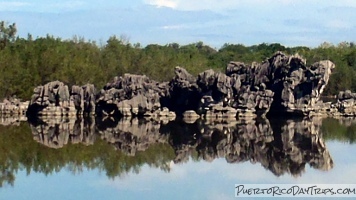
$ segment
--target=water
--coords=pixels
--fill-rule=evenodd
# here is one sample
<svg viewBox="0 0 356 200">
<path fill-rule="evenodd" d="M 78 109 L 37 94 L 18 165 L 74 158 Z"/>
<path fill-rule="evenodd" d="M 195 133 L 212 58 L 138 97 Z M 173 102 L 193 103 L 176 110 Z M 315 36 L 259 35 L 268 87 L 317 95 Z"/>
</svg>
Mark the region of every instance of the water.
<svg viewBox="0 0 356 200">
<path fill-rule="evenodd" d="M 197 122 L 189 124 L 180 121 L 170 122 L 107 119 L 103 121 L 96 119 L 74 121 L 59 119 L 36 121 L 31 124 L 23 122 L 5 126 L 0 125 L 0 199 L 150 199 L 234 199 L 234 186 L 238 183 L 293 183 L 312 183 L 319 184 L 356 183 L 354 176 L 356 172 L 355 139 L 356 119 L 321 119 L 315 118 L 307 120 L 264 120 L 240 120 L 229 123 Z"/>
</svg>

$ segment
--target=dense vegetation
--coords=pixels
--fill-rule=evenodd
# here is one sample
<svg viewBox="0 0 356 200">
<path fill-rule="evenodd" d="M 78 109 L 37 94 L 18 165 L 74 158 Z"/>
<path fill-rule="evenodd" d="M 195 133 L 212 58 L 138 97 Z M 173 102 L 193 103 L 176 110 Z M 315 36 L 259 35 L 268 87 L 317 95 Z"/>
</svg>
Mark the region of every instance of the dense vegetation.
<svg viewBox="0 0 356 200">
<path fill-rule="evenodd" d="M 210 47 L 201 42 L 181 46 L 176 43 L 164 45 L 151 44 L 143 47 L 139 44 L 132 44 L 123 37 L 119 38 L 115 36 L 110 37 L 105 44 L 100 44 L 77 37 L 68 40 L 64 40 L 49 35 L 35 39 L 29 34 L 27 38 L 16 37 L 16 24 L 9 25 L 0 21 L 0 99 L 6 97 L 14 95 L 24 99 L 29 99 L 35 86 L 41 85 L 54 80 L 60 80 L 70 85 L 77 84 L 94 83 L 99 89 L 114 76 L 126 73 L 145 74 L 155 80 L 164 81 L 170 80 L 173 76 L 173 70 L 175 66 L 184 66 L 192 75 L 211 68 L 218 71 L 223 71 L 227 63 L 233 60 L 248 63 L 255 61 L 260 62 L 269 57 L 276 51 L 283 51 L 289 54 L 297 53 L 306 58 L 309 64 L 324 59 L 329 59 L 335 63 L 337 67 L 326 90 L 325 95 L 335 95 L 338 91 L 347 89 L 356 90 L 356 45 L 352 42 L 344 42 L 335 46 L 328 43 L 323 43 L 318 48 L 298 47 L 286 47 L 278 43 L 247 46 L 240 44 L 225 44 L 218 50 Z"/>
</svg>

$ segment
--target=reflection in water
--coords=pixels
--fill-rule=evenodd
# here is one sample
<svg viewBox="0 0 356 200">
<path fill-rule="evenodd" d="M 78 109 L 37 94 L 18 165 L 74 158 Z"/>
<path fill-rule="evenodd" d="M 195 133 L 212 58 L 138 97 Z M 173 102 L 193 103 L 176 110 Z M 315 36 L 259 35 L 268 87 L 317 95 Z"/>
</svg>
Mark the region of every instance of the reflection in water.
<svg viewBox="0 0 356 200">
<path fill-rule="evenodd" d="M 326 139 L 336 140 L 346 142 L 351 144 L 356 143 L 356 118 L 349 117 L 347 118 L 330 118 L 324 119 L 322 124 L 321 131 Z"/>
<path fill-rule="evenodd" d="M 140 151 L 144 151 L 148 149 L 151 144 L 162 143 L 167 143 L 168 139 L 166 135 L 160 133 L 161 123 L 156 121 L 151 121 L 139 120 L 136 118 L 129 120 L 120 120 L 115 127 L 98 128 L 98 133 L 102 139 L 106 141 L 115 147 L 115 149 L 120 150 L 127 155 L 131 156 L 135 156 L 136 152 Z"/>
<path fill-rule="evenodd" d="M 170 132 L 171 137 L 170 143 L 175 150 L 176 154 L 175 162 L 186 162 L 195 150 L 198 158 L 208 161 L 221 157 L 225 158 L 228 163 L 239 163 L 249 161 L 253 163 L 257 162 L 277 176 L 289 173 L 295 176 L 300 176 L 304 170 L 307 163 L 312 167 L 321 170 L 330 170 L 333 166 L 333 162 L 331 157 L 319 132 L 320 128 L 320 123 L 312 121 L 286 121 L 282 123 L 275 122 L 274 126 L 271 126 L 268 120 L 261 120 L 257 121 L 240 121 L 230 124 L 207 125 L 203 123 L 192 125 L 182 123 L 173 125 L 167 128 Z M 185 133 L 183 137 L 181 133 Z"/>
<path fill-rule="evenodd" d="M 70 120 L 68 119 L 64 120 L 61 118 L 52 118 L 49 120 L 41 121 L 39 124 L 37 121 L 36 125 L 30 125 L 34 140 L 47 146 L 51 148 L 61 148 L 70 142 L 70 143 L 75 144 L 81 143 L 87 145 L 93 145 L 95 138 L 95 128 L 94 124 L 90 119 L 86 120 L 82 120 L 78 119 L 74 120 Z"/>
<path fill-rule="evenodd" d="M 90 119 L 80 120 L 47 119 L 30 125 L 35 141 L 51 148 L 61 148 L 70 143 L 74 144 L 81 143 L 85 145 L 91 145 L 95 143 L 95 138 L 99 137 L 118 150 L 129 156 L 135 156 L 137 152 L 144 152 L 153 144 L 169 144 L 174 151 L 175 156 L 172 160 L 176 163 L 187 162 L 190 157 L 197 160 L 211 161 L 218 158 L 225 158 L 228 163 L 239 163 L 249 161 L 253 163 L 259 163 L 274 174 L 278 176 L 288 173 L 294 176 L 299 176 L 304 172 L 306 164 L 318 170 L 330 170 L 333 166 L 333 162 L 320 133 L 321 119 L 303 120 L 273 121 L 272 126 L 267 119 L 234 121 L 230 123 L 208 123 L 201 121 L 192 124 L 188 124 L 181 121 L 168 122 L 162 122 L 132 119 L 122 119 L 118 121 L 102 121 Z"/>
<path fill-rule="evenodd" d="M 258 119 L 254 120 L 240 120 L 228 123 L 198 121 L 189 124 L 182 121 L 160 121 L 129 119 L 107 119 L 103 120 L 90 118 L 74 120 L 58 118 L 32 120 L 29 127 L 27 123 L 20 123 L 18 119 L 4 119 L 0 129 L 0 187 L 4 184 L 14 184 L 16 171 L 25 170 L 28 174 L 32 171 L 42 173 L 47 175 L 65 168 L 74 173 L 80 172 L 84 169 L 97 169 L 104 172 L 111 178 L 124 175 L 131 172 L 139 173 L 142 166 L 146 165 L 169 172 L 172 163 L 184 163 L 191 159 L 195 161 L 205 160 L 209 162 L 219 158 L 224 158 L 227 163 L 240 163 L 248 161 L 252 163 L 258 163 L 278 177 L 284 174 L 290 174 L 297 177 L 302 175 L 308 165 L 315 169 L 325 171 L 333 169 L 333 161 L 323 139 L 345 141 L 351 143 L 355 142 L 356 120 L 348 118 L 330 119 L 277 120 Z"/>
</svg>

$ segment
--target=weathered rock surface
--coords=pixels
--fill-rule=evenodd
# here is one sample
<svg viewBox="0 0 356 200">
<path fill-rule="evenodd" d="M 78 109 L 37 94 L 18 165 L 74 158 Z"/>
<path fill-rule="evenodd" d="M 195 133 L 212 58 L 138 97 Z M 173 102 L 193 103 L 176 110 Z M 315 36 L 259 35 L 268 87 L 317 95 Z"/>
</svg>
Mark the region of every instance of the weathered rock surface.
<svg viewBox="0 0 356 200">
<path fill-rule="evenodd" d="M 324 102 L 320 101 L 315 104 L 313 112 L 310 112 L 309 115 L 315 115 L 327 117 L 332 117 L 336 118 L 341 116 L 346 117 L 352 117 L 356 116 L 356 93 L 352 93 L 350 90 L 342 91 L 340 91 L 335 100 L 335 102 Z"/>
<path fill-rule="evenodd" d="M 28 109 L 29 101 L 22 102 L 21 100 L 15 97 L 10 97 L 12 98 L 7 98 L 3 100 L 4 101 L 0 103 L 0 115 L 13 116 L 25 116 L 27 109 Z"/>
<path fill-rule="evenodd" d="M 30 103 L 28 110 L 28 114 L 39 115 L 47 115 L 54 116 L 52 115 L 58 116 L 67 114 L 68 115 L 75 115 L 76 111 L 73 103 L 70 99 L 70 92 L 67 85 L 62 82 L 58 81 L 54 81 L 46 84 L 42 86 L 39 86 L 34 89 L 34 93 L 31 98 Z"/>
<path fill-rule="evenodd" d="M 207 70 L 201 73 L 195 78 L 182 68 L 177 66 L 175 70 L 176 76 L 170 83 L 170 95 L 171 99 L 170 104 L 171 108 L 179 113 L 183 113 L 188 110 L 195 110 L 198 114 L 202 115 L 206 118 L 231 118 L 248 116 L 253 117 L 260 115 L 264 116 L 272 109 L 273 112 L 289 112 L 294 114 L 309 115 L 318 101 L 324 89 L 335 66 L 331 61 L 321 61 L 307 66 L 305 60 L 298 55 L 286 55 L 278 51 L 275 55 L 260 64 L 254 62 L 251 66 L 240 62 L 230 62 L 227 66 L 225 74 L 211 70 Z"/>
<path fill-rule="evenodd" d="M 87 84 L 81 87 L 76 85 L 72 86 L 71 91 L 69 91 L 68 86 L 63 83 L 59 81 L 54 81 L 46 84 L 42 86 L 39 86 L 34 89 L 34 94 L 32 95 L 27 114 L 30 115 L 37 115 L 60 116 L 68 115 L 70 116 L 81 115 L 94 114 L 95 108 L 95 95 L 96 93 L 94 85 L 90 84 Z"/>
<path fill-rule="evenodd" d="M 353 93 L 349 90 L 345 90 L 347 91 L 342 91 L 338 94 L 336 103 L 330 105 L 332 111 L 331 114 L 333 115 L 352 116 L 356 116 L 356 93 Z"/>
<path fill-rule="evenodd" d="M 159 83 L 150 79 L 144 75 L 138 75 L 126 74 L 121 77 L 116 77 L 101 90 L 97 96 L 96 101 L 97 108 L 96 113 L 100 115 L 117 116 L 127 116 L 166 117 L 174 119 L 176 114 L 171 112 L 166 108 L 161 105 L 161 100 L 168 95 L 167 83 Z"/>
<path fill-rule="evenodd" d="M 73 85 L 71 89 L 71 96 L 70 100 L 74 102 L 74 105 L 76 109 L 77 113 L 81 115 L 84 114 L 90 115 L 95 113 L 95 107 L 96 107 L 95 103 L 96 97 L 95 98 L 96 93 L 96 89 L 94 85 L 92 84 L 87 84 L 85 85 L 80 87 L 80 86 Z"/>
<path fill-rule="evenodd" d="M 335 66 L 331 61 L 322 61 L 315 63 L 310 66 L 306 66 L 306 61 L 298 55 L 287 55 L 280 52 L 278 52 L 274 55 L 260 64 L 254 63 L 250 66 L 237 62 L 232 62 L 227 66 L 226 74 L 235 78 L 235 88 L 238 100 L 235 105 L 247 109 L 254 109 L 258 112 L 266 113 L 270 110 L 274 112 L 290 112 L 296 114 L 308 115 L 318 101 L 324 89 Z"/>
<path fill-rule="evenodd" d="M 73 86 L 70 93 L 66 85 L 59 81 L 55 81 L 35 88 L 30 104 L 30 113 L 34 112 L 40 114 L 51 113 L 57 115 L 70 114 L 75 113 L 79 115 L 83 113 L 95 113 L 100 116 L 128 116 L 165 117 L 173 119 L 177 115 L 184 117 L 186 111 L 194 111 L 203 118 L 212 119 L 234 119 L 234 118 L 263 116 L 269 113 L 280 112 L 301 115 L 309 115 L 326 110 L 325 105 L 319 102 L 322 93 L 329 80 L 331 73 L 335 66 L 331 61 L 321 61 L 307 66 L 305 59 L 297 55 L 287 55 L 281 52 L 277 52 L 270 58 L 261 63 L 254 62 L 250 65 L 233 61 L 228 64 L 224 73 L 207 70 L 195 77 L 181 67 L 175 67 L 175 77 L 169 82 L 158 83 L 144 75 L 125 74 L 115 78 L 96 94 L 94 86 L 89 84 L 81 87 Z"/>
</svg>

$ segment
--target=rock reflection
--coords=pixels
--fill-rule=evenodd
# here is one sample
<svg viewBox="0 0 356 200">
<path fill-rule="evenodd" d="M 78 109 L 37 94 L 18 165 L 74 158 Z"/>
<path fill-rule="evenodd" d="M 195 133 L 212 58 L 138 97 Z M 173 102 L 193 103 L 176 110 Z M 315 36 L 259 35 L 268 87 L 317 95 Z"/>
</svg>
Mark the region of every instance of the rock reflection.
<svg viewBox="0 0 356 200">
<path fill-rule="evenodd" d="M 280 121 L 276 120 L 270 121 L 266 119 L 248 120 L 239 120 L 232 122 L 219 123 L 209 122 L 199 120 L 192 124 L 176 121 L 167 122 L 147 120 L 127 119 L 103 121 L 90 119 L 81 120 L 57 119 L 53 118 L 30 124 L 34 139 L 38 142 L 51 148 L 61 148 L 70 143 L 81 143 L 87 145 L 92 145 L 98 136 L 116 149 L 130 156 L 134 156 L 139 152 L 143 152 L 154 144 L 169 144 L 175 153 L 174 163 L 186 163 L 189 159 L 211 161 L 218 158 L 225 158 L 228 163 L 240 163 L 248 161 L 255 163 L 259 163 L 275 175 L 280 176 L 286 173 L 295 176 L 301 176 L 307 164 L 318 170 L 330 170 L 333 166 L 333 161 L 326 146 L 321 133 L 322 120 L 317 118 L 312 119 Z"/>
<path fill-rule="evenodd" d="M 81 143 L 85 145 L 93 145 L 95 140 L 95 129 L 94 124 L 92 119 L 80 120 L 82 119 L 66 119 L 59 117 L 52 117 L 50 118 L 43 118 L 36 122 L 31 124 L 31 129 L 33 136 L 34 140 L 47 146 L 51 148 L 61 148 L 69 143 L 76 144 Z"/>
<path fill-rule="evenodd" d="M 277 175 L 282 175 L 284 170 L 296 176 L 301 174 L 305 169 L 306 162 L 313 168 L 326 171 L 330 170 L 333 166 L 333 161 L 327 149 L 320 130 L 322 122 L 321 118 L 313 118 L 315 119 L 296 121 L 288 120 L 281 126 L 282 132 L 279 137 L 275 137 L 274 147 L 275 146 L 272 158 L 275 160 L 271 163 L 279 163 L 278 167 L 274 164 L 271 170 L 273 172 Z"/>
<path fill-rule="evenodd" d="M 133 156 L 139 151 L 143 151 L 147 150 L 150 144 L 159 143 L 167 143 L 168 137 L 160 133 L 160 129 L 161 125 L 160 122 L 154 121 L 138 120 L 137 118 L 129 119 L 123 119 L 118 121 L 117 125 L 112 127 L 108 126 L 102 125 L 98 129 L 98 133 L 102 139 L 113 145 L 115 149 L 123 151 L 127 155 Z"/>
<path fill-rule="evenodd" d="M 239 163 L 249 161 L 253 163 L 261 163 L 262 166 L 278 176 L 288 173 L 294 176 L 300 176 L 304 171 L 307 163 L 312 167 L 319 170 L 330 170 L 333 166 L 333 162 L 320 133 L 321 120 L 308 120 L 296 121 L 274 122 L 272 127 L 268 120 L 261 119 L 256 121 L 252 120 L 248 121 L 243 120 L 228 124 L 211 124 L 197 123 L 193 129 L 186 124 L 180 124 L 185 127 L 180 127 L 178 132 L 185 130 L 190 130 L 189 136 L 195 136 L 182 141 L 180 137 L 173 137 L 174 140 L 169 142 L 175 150 L 177 156 L 174 162 L 183 162 L 188 160 L 194 150 L 198 153 L 198 158 L 208 161 L 211 161 L 217 158 L 225 158 L 228 163 Z M 170 135 L 177 135 L 176 131 L 172 131 Z"/>
<path fill-rule="evenodd" d="M 27 121 L 27 117 L 21 116 L 4 116 L 0 115 L 0 125 L 7 126 L 19 126 L 21 122 Z"/>
</svg>

